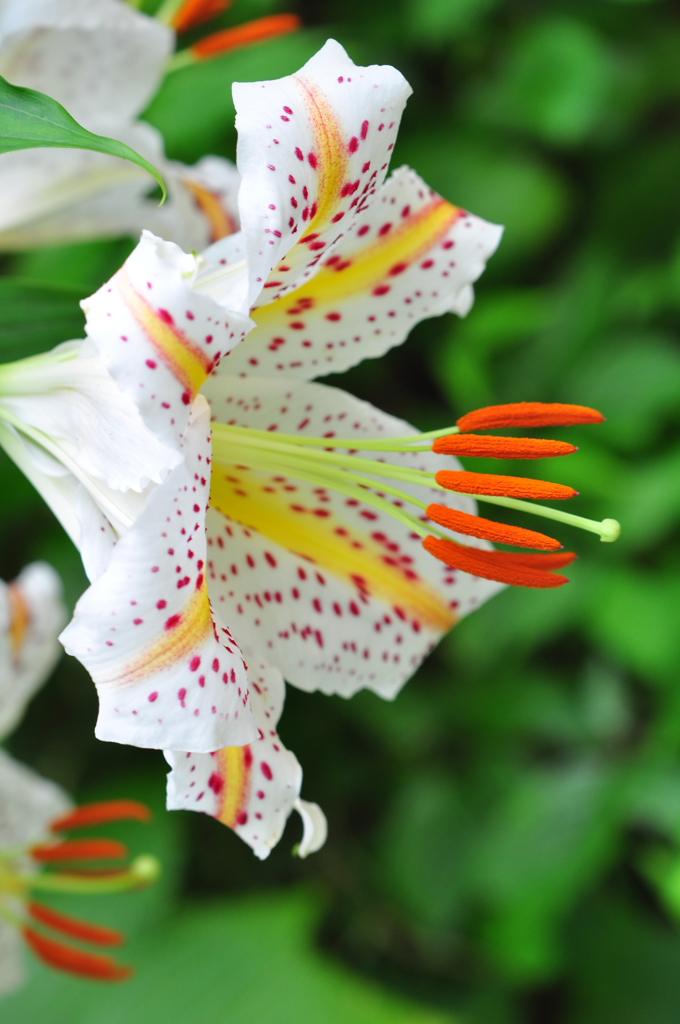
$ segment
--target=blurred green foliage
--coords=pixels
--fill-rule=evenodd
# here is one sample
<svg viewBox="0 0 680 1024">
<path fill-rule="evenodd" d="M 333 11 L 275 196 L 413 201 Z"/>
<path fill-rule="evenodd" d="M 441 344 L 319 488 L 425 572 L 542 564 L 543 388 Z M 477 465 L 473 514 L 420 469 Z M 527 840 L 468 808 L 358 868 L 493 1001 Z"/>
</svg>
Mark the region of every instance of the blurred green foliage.
<svg viewBox="0 0 680 1024">
<path fill-rule="evenodd" d="M 602 546 L 592 536 L 562 536 L 580 555 L 569 587 L 557 592 L 506 591 L 459 625 L 393 704 L 364 693 L 348 702 L 290 690 L 280 731 L 305 768 L 305 794 L 323 804 L 331 823 L 327 848 L 305 863 L 290 858 L 297 824 L 263 865 L 223 827 L 198 815 L 162 815 L 165 849 L 183 849 L 177 883 L 160 890 L 150 922 L 132 927 L 140 977 L 127 989 L 104 993 L 39 971 L 35 985 L 10 1003 L 12 1022 L 30 1024 L 53 998 L 75 1024 L 202 1012 L 218 1020 L 356 1022 L 461 1020 L 470 1024 L 675 1024 L 680 1017 L 680 628 L 680 351 L 677 340 L 680 323 L 680 11 L 670 0 L 516 0 L 300 0 L 298 5 L 242 0 L 222 18 L 224 25 L 284 7 L 297 9 L 308 26 L 299 34 L 171 75 L 147 114 L 165 134 L 170 156 L 193 161 L 209 150 L 233 156 L 235 140 L 229 81 L 289 74 L 333 34 L 359 63 L 392 63 L 413 85 L 394 162 L 409 162 L 446 197 L 508 227 L 465 322 L 447 318 L 422 324 L 403 348 L 344 375 L 337 383 L 428 430 L 482 403 L 531 399 L 582 402 L 603 408 L 606 425 L 567 432 L 581 449 L 574 458 L 536 471 L 577 486 L 576 513 L 622 519 L 620 543 Z M 110 791 L 143 796 L 146 777 L 164 772 L 160 756 L 93 740 L 94 695 L 82 669 L 64 662 L 11 743 L 15 753 L 79 792 L 93 780 Z M 73 292 L 91 290 L 120 263 L 127 241 L 25 254 L 10 261 L 1 285 L 0 344 L 13 354 L 63 340 L 78 328 Z M 49 557 L 62 570 L 72 599 L 84 583 L 76 556 L 13 467 L 3 464 L 2 530 L 13 540 L 1 567 L 8 577 L 31 557 Z M 365 977 L 352 982 L 340 960 Z"/>
</svg>

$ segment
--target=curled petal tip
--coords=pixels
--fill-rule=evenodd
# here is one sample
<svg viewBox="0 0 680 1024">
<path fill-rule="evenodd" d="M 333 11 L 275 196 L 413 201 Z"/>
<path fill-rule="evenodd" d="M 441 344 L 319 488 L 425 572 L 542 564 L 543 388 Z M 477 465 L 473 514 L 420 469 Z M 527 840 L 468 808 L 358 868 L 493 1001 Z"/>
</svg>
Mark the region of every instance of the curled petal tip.
<svg viewBox="0 0 680 1024">
<path fill-rule="evenodd" d="M 295 802 L 294 806 L 302 818 L 303 826 L 303 837 L 297 849 L 297 855 L 303 859 L 310 854 L 318 851 L 325 843 L 327 836 L 327 820 L 321 808 L 315 803 L 302 800 L 298 798 Z"/>
</svg>

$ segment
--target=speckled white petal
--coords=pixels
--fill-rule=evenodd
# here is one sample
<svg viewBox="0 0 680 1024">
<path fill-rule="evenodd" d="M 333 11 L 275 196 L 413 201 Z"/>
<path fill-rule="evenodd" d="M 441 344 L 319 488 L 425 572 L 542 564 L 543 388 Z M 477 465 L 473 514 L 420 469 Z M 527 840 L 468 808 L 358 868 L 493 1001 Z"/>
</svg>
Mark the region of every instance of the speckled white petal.
<svg viewBox="0 0 680 1024">
<path fill-rule="evenodd" d="M 185 443 L 184 460 L 164 483 L 152 492 L 134 524 L 113 549 L 107 569 L 83 595 L 61 639 L 67 651 L 80 659 L 97 685 L 100 705 L 96 734 L 100 739 L 148 747 L 206 751 L 250 741 L 256 733 L 248 701 L 248 681 L 243 659 L 226 626 L 214 624 L 204 577 L 206 556 L 205 513 L 210 483 L 210 442 L 207 404 L 199 397 Z"/>
<path fill-rule="evenodd" d="M 210 298 L 191 290 L 199 260 L 144 230 L 140 242 L 123 266 L 111 280 L 81 304 L 86 314 L 86 331 L 99 355 L 120 388 L 130 396 L 138 407 L 144 421 L 165 444 L 178 445 L 187 427 L 192 403 L 200 387 L 224 354 L 239 342 L 252 324 L 247 317 L 221 308 Z"/>
<path fill-rule="evenodd" d="M 303 836 L 298 848 L 298 856 L 304 858 L 320 849 L 326 841 L 328 832 L 327 819 L 318 804 L 298 799 L 295 804 L 295 808 L 301 816 L 303 824 Z"/>
<path fill-rule="evenodd" d="M 15 726 L 23 714 L 27 702 L 47 678 L 62 652 L 57 637 L 66 620 L 66 613 L 61 594 L 61 584 L 57 574 L 48 564 L 35 562 L 26 567 L 12 584 L 0 583 L 0 738 L 6 736 Z"/>
<path fill-rule="evenodd" d="M 281 670 L 286 680 L 303 689 L 350 696 L 365 687 L 392 698 L 438 640 L 456 621 L 501 589 L 499 585 L 451 570 L 425 552 L 416 534 L 386 513 L 354 499 L 275 471 L 267 473 L 214 463 L 210 510 L 208 514 L 209 560 L 209 590 L 216 612 L 228 621 L 239 644 L 256 649 Z M 213 377 L 204 388 L 216 420 L 268 431 L 312 436 L 377 438 L 413 434 L 414 428 L 341 391 L 321 385 L 273 379 Z M 405 455 L 380 453 L 384 461 L 431 471 L 459 466 L 455 460 L 427 453 Z M 443 500 L 442 491 L 400 485 L 424 502 Z M 474 513 L 475 502 L 461 495 L 446 494 L 447 505 Z M 357 470 L 372 453 L 356 453 Z M 463 542 L 488 549 L 487 543 L 466 537 Z"/>
<path fill-rule="evenodd" d="M 343 370 L 368 357 L 376 357 L 404 341 L 413 326 L 423 319 L 449 312 L 468 313 L 472 298 L 470 284 L 480 276 L 500 240 L 502 229 L 451 205 L 435 193 L 409 168 L 400 168 L 374 197 L 362 204 L 348 230 L 324 255 L 313 276 L 297 290 L 252 311 L 258 327 L 222 362 L 221 371 L 306 378 Z"/>
<path fill-rule="evenodd" d="M 338 43 L 331 39 L 299 72 L 280 80 L 233 85 L 238 133 L 237 163 L 243 179 L 239 199 L 241 222 L 247 241 L 250 282 L 249 302 L 253 305 L 264 285 L 270 299 L 298 284 L 354 215 L 359 202 L 383 182 L 404 104 L 412 90 L 401 74 L 389 66 L 356 67 Z"/>
<path fill-rule="evenodd" d="M 297 806 L 303 774 L 295 756 L 282 745 L 276 730 L 284 699 L 284 683 L 280 673 L 258 657 L 247 654 L 253 715 L 260 731 L 260 738 L 249 745 L 228 748 L 208 754 L 165 752 L 172 769 L 168 777 L 168 808 L 201 811 L 214 817 L 234 830 L 254 851 L 260 859 L 265 859 L 279 840 L 291 811 Z"/>
<path fill-rule="evenodd" d="M 132 118 L 144 108 L 158 87 L 166 60 L 173 48 L 174 36 L 170 29 L 119 0 L 5 0 L 0 6 L 0 73 L 13 83 L 44 92 L 58 100 L 73 116 L 87 127 L 104 112 L 121 120 Z"/>
</svg>

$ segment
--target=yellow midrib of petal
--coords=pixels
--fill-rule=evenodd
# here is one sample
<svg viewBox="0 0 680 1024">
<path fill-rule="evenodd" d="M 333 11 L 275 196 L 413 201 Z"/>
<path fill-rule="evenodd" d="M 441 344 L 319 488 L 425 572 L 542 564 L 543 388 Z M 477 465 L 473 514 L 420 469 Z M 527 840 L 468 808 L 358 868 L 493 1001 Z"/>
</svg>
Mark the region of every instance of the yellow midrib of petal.
<svg viewBox="0 0 680 1024">
<path fill-rule="evenodd" d="M 399 569 L 384 562 L 382 556 L 387 553 L 368 536 L 349 529 L 336 517 L 318 518 L 312 514 L 295 513 L 287 507 L 288 499 L 283 500 L 261 490 L 269 481 L 241 469 L 227 468 L 228 475 L 233 479 L 239 478 L 238 484 L 225 480 L 225 466 L 215 465 L 212 476 L 210 505 L 225 516 L 259 533 L 285 549 L 310 560 L 321 570 L 327 571 L 356 588 L 352 578 L 360 577 L 364 581 L 369 594 L 384 601 L 391 607 L 396 606 L 422 624 L 437 631 L 446 631 L 455 624 L 456 618 L 442 597 L 424 581 L 407 579 Z M 334 532 L 340 525 L 349 530 L 346 538 Z M 363 546 L 359 549 L 353 548 L 350 541 L 357 541 Z M 247 492 L 238 495 L 237 490 Z"/>
<path fill-rule="evenodd" d="M 123 268 L 117 276 L 117 282 L 124 302 L 162 361 L 193 399 L 210 372 L 211 359 L 187 337 L 173 325 L 164 321 L 159 314 L 135 289 Z"/>
<path fill-rule="evenodd" d="M 173 666 L 181 660 L 186 658 L 207 640 L 212 630 L 212 618 L 205 582 L 191 597 L 180 614 L 178 623 L 166 630 L 165 625 L 167 618 L 163 619 L 162 631 L 156 641 L 147 647 L 133 659 L 109 675 L 97 678 L 97 684 L 107 684 L 126 685 L 135 683 Z"/>
<path fill-rule="evenodd" d="M 311 81 L 301 76 L 295 76 L 295 80 L 301 87 L 307 113 L 312 125 L 315 146 L 313 151 L 317 161 L 316 171 L 318 180 L 317 197 L 318 206 L 316 213 L 307 226 L 301 240 L 327 223 L 336 211 L 341 189 L 346 180 L 348 159 L 347 152 L 347 142 L 332 105 L 316 85 Z"/>
<path fill-rule="evenodd" d="M 238 814 L 245 808 L 248 801 L 250 785 L 251 769 L 246 763 L 247 757 L 252 758 L 249 746 L 241 747 L 230 746 L 219 750 L 216 755 L 219 766 L 218 776 L 222 779 L 224 787 L 219 797 L 217 819 L 228 827 L 233 828 L 237 823 Z"/>
<path fill-rule="evenodd" d="M 437 196 L 432 202 L 364 250 L 351 257 L 351 264 L 338 272 L 333 266 L 322 266 L 312 279 L 301 286 L 268 304 L 255 309 L 251 316 L 258 326 L 270 326 L 273 321 L 290 319 L 288 311 L 304 298 L 312 299 L 315 305 L 327 307 L 360 297 L 365 301 L 364 296 L 379 284 L 389 280 L 389 271 L 397 265 L 404 263 L 409 265 L 426 254 L 437 241 L 445 236 L 463 211 Z M 398 288 L 399 276 L 393 278 Z"/>
</svg>

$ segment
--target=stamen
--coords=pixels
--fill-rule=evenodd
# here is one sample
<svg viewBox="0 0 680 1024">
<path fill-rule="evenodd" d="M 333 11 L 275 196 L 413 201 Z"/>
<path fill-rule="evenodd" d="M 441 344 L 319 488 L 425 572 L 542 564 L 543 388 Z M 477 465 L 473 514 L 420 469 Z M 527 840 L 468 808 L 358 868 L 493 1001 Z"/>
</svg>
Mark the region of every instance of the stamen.
<svg viewBox="0 0 680 1024">
<path fill-rule="evenodd" d="M 431 554 L 452 568 L 463 571 L 475 576 L 510 585 L 544 589 L 562 586 L 569 581 L 566 577 L 548 572 L 554 559 L 561 556 L 518 555 L 501 552 L 490 552 L 459 545 L 449 540 L 428 536 L 422 542 L 423 547 Z M 535 559 L 545 559 L 537 563 Z"/>
<path fill-rule="evenodd" d="M 64 914 L 44 905 L 36 903 L 28 903 L 28 912 L 33 919 L 54 930 L 59 931 L 74 938 L 105 946 L 120 946 L 124 941 L 124 936 L 116 930 L 77 919 Z"/>
<path fill-rule="evenodd" d="M 461 493 L 496 496 L 517 499 L 542 500 L 566 500 L 578 494 L 573 488 L 564 485 L 528 478 L 462 471 L 442 470 L 435 474 L 436 482 L 446 489 Z"/>
<path fill-rule="evenodd" d="M 22 883 L 25 888 L 45 891 L 73 893 L 106 893 L 131 891 L 145 887 L 156 881 L 160 872 L 160 865 L 157 859 L 149 855 L 140 855 L 132 862 L 128 869 L 108 871 L 100 873 L 66 872 L 47 873 L 43 872 L 22 876 Z"/>
<path fill-rule="evenodd" d="M 457 422 L 461 431 L 495 428 L 562 426 L 581 424 L 600 423 L 605 419 L 598 410 L 578 405 L 557 403 L 521 402 L 482 408 L 462 416 Z"/>
<path fill-rule="evenodd" d="M 34 860 L 43 863 L 78 860 L 115 859 L 126 857 L 128 852 L 125 845 L 115 840 L 99 838 L 92 839 L 69 840 L 37 846 L 31 849 L 31 855 Z"/>
<path fill-rule="evenodd" d="M 170 16 L 168 22 L 173 29 L 179 34 L 205 21 L 210 20 L 226 10 L 231 4 L 231 0 L 184 0 L 177 10 Z"/>
<path fill-rule="evenodd" d="M 213 33 L 184 50 L 178 51 L 168 61 L 166 67 L 169 72 L 201 60 L 208 59 L 252 44 L 279 37 L 297 30 L 301 24 L 300 18 L 292 13 L 266 16 L 240 25 Z"/>
<path fill-rule="evenodd" d="M 435 440 L 432 445 L 432 451 L 437 454 L 476 457 L 486 457 L 502 459 L 535 459 L 567 455 L 577 452 L 577 447 L 569 443 L 551 440 L 528 438 L 510 438 L 461 433 L 449 435 Z"/>
<path fill-rule="evenodd" d="M 85 977 L 96 978 L 100 980 L 117 981 L 129 978 L 132 973 L 130 968 L 120 966 L 110 957 L 82 951 L 44 936 L 30 927 L 24 927 L 23 934 L 25 939 L 38 958 L 49 965 L 67 972 Z"/>
<path fill-rule="evenodd" d="M 492 542 L 546 550 L 556 550 L 562 547 L 559 541 L 539 532 L 496 522 L 455 510 L 436 504 L 432 504 L 427 507 L 426 513 L 429 518 L 440 525 L 455 532 L 488 540 Z"/>
<path fill-rule="evenodd" d="M 50 823 L 50 832 L 60 832 L 76 828 L 87 827 L 118 820 L 135 820 L 146 822 L 151 819 L 151 811 L 144 805 L 134 800 L 111 800 L 82 805 L 59 817 Z"/>
</svg>

